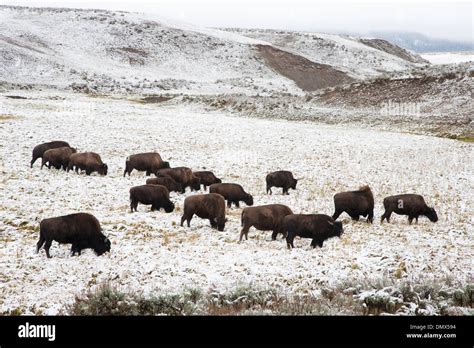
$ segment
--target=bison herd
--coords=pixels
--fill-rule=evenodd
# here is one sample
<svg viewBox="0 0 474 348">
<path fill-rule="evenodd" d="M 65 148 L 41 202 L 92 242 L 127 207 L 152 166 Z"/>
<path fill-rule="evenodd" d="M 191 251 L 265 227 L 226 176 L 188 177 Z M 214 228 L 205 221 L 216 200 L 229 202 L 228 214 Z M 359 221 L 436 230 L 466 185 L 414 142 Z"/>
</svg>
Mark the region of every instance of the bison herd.
<svg viewBox="0 0 474 348">
<path fill-rule="evenodd" d="M 152 211 L 163 209 L 167 214 L 175 210 L 175 205 L 170 199 L 170 192 L 185 193 L 187 186 L 193 191 L 209 188 L 209 194 L 196 194 L 185 198 L 181 226 L 186 222 L 188 227 L 194 215 L 204 219 L 208 219 L 212 228 L 223 231 L 226 223 L 226 204 L 229 209 L 233 203 L 238 209 L 241 201 L 248 206 L 242 210 L 241 221 L 242 228 L 239 240 L 247 239 L 250 227 L 265 231 L 272 231 L 272 241 L 280 234 L 286 239 L 288 248 L 294 247 L 293 242 L 296 236 L 311 239 L 311 247 L 322 247 L 325 240 L 334 237 L 340 237 L 343 232 L 342 222 L 336 220 L 344 211 L 354 220 L 358 220 L 362 215 L 369 223 L 373 223 L 374 213 L 374 196 L 369 186 L 362 187 L 358 190 L 338 193 L 334 195 L 334 203 L 335 211 L 332 217 L 324 214 L 294 214 L 290 208 L 281 204 L 271 204 L 253 207 L 253 196 L 245 191 L 241 185 L 234 183 L 224 183 L 210 171 L 194 171 L 186 167 L 177 167 L 171 168 L 169 162 L 163 161 L 159 153 L 151 152 L 132 155 L 126 158 L 123 176 L 130 175 L 133 170 L 145 172 L 147 176 L 153 174 L 157 177 L 147 179 L 145 185 L 135 186 L 130 189 L 130 212 L 137 211 L 138 204 L 150 205 Z M 83 249 L 92 248 L 98 256 L 110 250 L 110 241 L 101 231 L 100 223 L 93 215 L 83 213 L 45 219 L 40 222 L 40 236 L 37 245 L 37 253 L 44 244 L 47 257 L 51 257 L 49 251 L 52 241 L 71 245 L 71 255 L 80 254 Z M 35 146 L 30 164 L 31 168 L 38 158 L 42 159 L 41 169 L 45 164 L 49 168 L 80 171 L 85 171 L 86 175 L 96 172 L 101 175 L 107 175 L 108 168 L 99 155 L 92 152 L 79 153 L 65 141 L 53 141 Z M 414 194 L 403 194 L 384 198 L 383 204 L 385 211 L 381 218 L 381 223 L 386 219 L 389 223 L 391 214 L 407 215 L 410 224 L 421 216 L 425 216 L 432 222 L 439 220 L 434 209 L 427 206 L 422 196 Z M 295 190 L 299 179 L 295 179 L 290 171 L 277 171 L 266 175 L 266 193 L 272 195 L 272 187 L 282 188 L 282 194 L 289 194 L 289 188 Z"/>
</svg>

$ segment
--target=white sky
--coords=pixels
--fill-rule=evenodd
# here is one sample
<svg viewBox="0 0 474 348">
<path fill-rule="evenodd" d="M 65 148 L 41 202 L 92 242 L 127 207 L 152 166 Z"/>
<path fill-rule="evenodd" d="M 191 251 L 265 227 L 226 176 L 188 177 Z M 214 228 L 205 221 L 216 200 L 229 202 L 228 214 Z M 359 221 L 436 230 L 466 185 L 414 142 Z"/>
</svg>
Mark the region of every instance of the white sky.
<svg viewBox="0 0 474 348">
<path fill-rule="evenodd" d="M 199 25 L 214 27 L 240 27 L 281 29 L 332 32 L 351 32 L 365 34 L 372 30 L 379 31 L 409 31 L 418 32 L 433 37 L 472 42 L 474 35 L 473 13 L 474 9 L 472 0 L 449 1 L 409 0 L 334 0 L 313 1 L 308 0 L 163 0 L 31 0 L 0 0 L 0 4 L 9 5 L 87 8 L 97 8 L 138 12 L 155 13 L 165 17 L 177 19 Z"/>
</svg>

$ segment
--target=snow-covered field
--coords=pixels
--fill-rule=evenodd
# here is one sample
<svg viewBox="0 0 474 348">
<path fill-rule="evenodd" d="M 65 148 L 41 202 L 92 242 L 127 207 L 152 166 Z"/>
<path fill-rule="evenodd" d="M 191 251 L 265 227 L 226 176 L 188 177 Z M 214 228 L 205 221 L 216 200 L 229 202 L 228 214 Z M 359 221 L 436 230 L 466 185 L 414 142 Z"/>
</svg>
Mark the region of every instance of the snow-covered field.
<svg viewBox="0 0 474 348">
<path fill-rule="evenodd" d="M 443 64 L 454 64 L 466 62 L 474 62 L 474 52 L 434 52 L 432 53 L 426 53 L 420 54 L 422 58 L 427 60 L 431 63 L 436 65 Z"/>
<path fill-rule="evenodd" d="M 474 188 L 473 184 L 474 162 L 473 144 L 448 139 L 306 123 L 231 117 L 227 114 L 206 112 L 198 107 L 160 104 L 140 104 L 131 101 L 69 94 L 26 93 L 27 100 L 1 98 L 0 123 L 0 312 L 16 309 L 24 313 L 56 314 L 84 290 L 107 281 L 129 291 L 179 291 L 186 287 L 223 290 L 242 284 L 276 288 L 288 294 L 318 293 L 320 286 L 354 282 L 376 282 L 382 279 L 419 282 L 430 280 L 462 285 L 473 281 Z M 293 250 L 287 250 L 284 240 L 270 241 L 270 233 L 251 229 L 248 241 L 238 243 L 241 210 L 234 208 L 227 211 L 229 220 L 223 233 L 212 230 L 207 222 L 195 217 L 188 228 L 179 226 L 184 195 L 171 193 L 177 208 L 173 213 L 152 212 L 140 204 L 138 213 L 129 213 L 128 189 L 145 182 L 145 174 L 134 172 L 131 177 L 122 178 L 125 159 L 129 154 L 156 150 L 173 165 L 212 170 L 226 182 L 238 182 L 254 196 L 255 205 L 274 203 L 287 204 L 296 212 L 333 214 L 333 196 L 336 192 L 355 189 L 362 184 L 369 184 L 376 196 L 375 224 L 351 221 L 343 214 L 344 234 L 327 242 L 322 249 L 310 249 L 310 240 L 297 239 Z M 112 241 L 111 253 L 97 258 L 90 249 L 78 257 L 70 256 L 68 245 L 52 244 L 52 259 L 47 259 L 43 251 L 35 253 L 40 219 L 79 211 L 90 212 L 100 220 L 104 231 Z M 97 151 L 110 168 L 107 177 L 78 175 L 55 170 L 40 169 L 39 161 L 30 169 L 31 151 L 35 145 L 55 139 L 65 140 L 82 151 Z M 382 199 L 388 195 L 410 192 L 423 194 L 428 204 L 438 210 L 439 222 L 434 224 L 422 217 L 417 225 L 408 226 L 406 217 L 394 216 L 391 223 L 381 225 Z M 304 178 L 289 196 L 265 194 L 265 174 L 277 169 L 287 169 Z"/>
</svg>

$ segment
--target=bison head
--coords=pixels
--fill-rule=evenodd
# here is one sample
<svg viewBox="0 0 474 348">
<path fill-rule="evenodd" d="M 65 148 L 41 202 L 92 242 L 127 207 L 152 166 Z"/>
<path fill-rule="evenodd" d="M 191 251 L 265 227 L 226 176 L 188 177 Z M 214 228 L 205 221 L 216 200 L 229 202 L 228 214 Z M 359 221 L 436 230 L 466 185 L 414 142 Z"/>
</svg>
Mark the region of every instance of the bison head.
<svg viewBox="0 0 474 348">
<path fill-rule="evenodd" d="M 169 201 L 165 203 L 164 208 L 167 213 L 169 213 L 173 211 L 175 207 L 174 203 L 169 200 Z"/>
<path fill-rule="evenodd" d="M 224 218 L 218 218 L 216 219 L 217 227 L 218 231 L 223 231 L 225 226 L 225 222 L 228 220 Z"/>
<path fill-rule="evenodd" d="M 101 165 L 98 171 L 99 174 L 102 175 L 107 175 L 108 168 L 107 163 L 106 165 L 105 163 Z"/>
<path fill-rule="evenodd" d="M 106 237 L 105 236 L 99 240 L 94 249 L 95 253 L 99 256 L 105 253 L 110 251 L 111 245 L 110 240 Z"/>
<path fill-rule="evenodd" d="M 294 190 L 296 190 L 296 186 L 298 181 L 298 179 L 293 179 L 292 186 L 290 187 Z"/>
<path fill-rule="evenodd" d="M 252 206 L 253 204 L 253 199 L 252 195 L 248 194 L 247 194 L 244 199 L 245 204 L 249 206 Z"/>
<path fill-rule="evenodd" d="M 216 178 L 216 183 L 222 183 L 222 180 L 220 178 Z"/>
<path fill-rule="evenodd" d="M 428 208 L 428 209 L 425 215 L 427 216 L 430 221 L 435 222 L 439 221 L 438 220 L 438 217 L 436 211 L 435 212 L 434 208 Z"/>
<path fill-rule="evenodd" d="M 343 227 L 342 222 L 338 221 L 336 221 L 335 220 L 333 229 L 334 235 L 340 237 L 343 232 Z"/>
<path fill-rule="evenodd" d="M 180 183 L 176 183 L 172 185 L 173 191 L 180 192 L 182 192 L 182 185 Z"/>
<path fill-rule="evenodd" d="M 198 191 L 200 189 L 201 185 L 201 179 L 199 177 L 193 176 L 192 180 L 191 178 L 190 186 L 192 190 Z"/>
</svg>

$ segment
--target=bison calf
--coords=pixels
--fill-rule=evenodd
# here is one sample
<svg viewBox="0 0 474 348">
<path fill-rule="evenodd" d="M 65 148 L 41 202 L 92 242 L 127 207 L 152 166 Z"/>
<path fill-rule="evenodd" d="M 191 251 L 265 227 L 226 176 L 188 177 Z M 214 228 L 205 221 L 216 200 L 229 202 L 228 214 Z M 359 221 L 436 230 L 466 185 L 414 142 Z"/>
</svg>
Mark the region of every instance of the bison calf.
<svg viewBox="0 0 474 348">
<path fill-rule="evenodd" d="M 32 159 L 30 163 L 30 165 L 31 169 L 33 165 L 38 158 L 42 158 L 44 153 L 48 150 L 51 149 L 63 147 L 70 147 L 68 143 L 64 141 L 52 141 L 35 146 L 32 153 Z"/>
<path fill-rule="evenodd" d="M 173 212 L 175 205 L 169 200 L 169 193 L 168 189 L 164 186 L 160 185 L 142 185 L 130 188 L 130 202 L 131 212 L 137 211 L 138 202 L 145 205 L 151 205 L 151 211 L 158 210 L 162 207 L 168 213 Z"/>
<path fill-rule="evenodd" d="M 432 208 L 427 206 L 424 199 L 421 195 L 413 194 L 400 194 L 402 195 L 397 195 L 386 197 L 383 202 L 385 211 L 381 218 L 381 223 L 385 219 L 390 222 L 391 213 L 395 213 L 399 215 L 408 215 L 408 220 L 410 225 L 415 218 L 418 224 L 418 218 L 420 215 L 425 216 L 432 222 L 438 222 L 438 217 L 436 211 Z"/>
<path fill-rule="evenodd" d="M 77 152 L 76 149 L 69 147 L 61 147 L 59 148 L 50 149 L 44 152 L 42 159 L 41 170 L 47 162 L 48 170 L 52 166 L 57 169 L 61 169 L 66 170 L 69 163 L 70 157 L 73 154 Z"/>
<path fill-rule="evenodd" d="M 293 214 L 292 210 L 287 206 L 279 204 L 270 204 L 261 206 L 244 208 L 242 212 L 241 218 L 242 232 L 241 230 L 239 241 L 242 241 L 243 235 L 248 241 L 248 234 L 250 227 L 254 226 L 256 229 L 264 231 L 272 230 L 272 240 L 276 240 L 277 234 L 282 233 L 284 238 L 286 236 L 284 232 L 283 221 L 284 217 L 290 214 Z"/>
<path fill-rule="evenodd" d="M 232 203 L 234 203 L 236 207 L 240 207 L 240 201 L 243 201 L 246 205 L 251 206 L 253 205 L 253 198 L 250 194 L 246 193 L 241 185 L 232 183 L 217 183 L 219 184 L 214 184 L 210 186 L 209 191 L 211 193 L 217 193 L 223 196 L 227 202 L 227 206 L 230 208 Z"/>
<path fill-rule="evenodd" d="M 86 175 L 90 175 L 91 173 L 96 172 L 101 175 L 107 175 L 108 168 L 107 164 L 103 163 L 101 157 L 97 153 L 91 152 L 86 152 L 82 153 L 75 153 L 70 156 L 67 170 L 68 172 L 72 169 L 75 169 L 75 173 L 79 173 L 79 170 L 84 170 L 86 173 Z"/>
<path fill-rule="evenodd" d="M 212 228 L 216 228 L 220 231 L 224 230 L 226 220 L 225 215 L 225 200 L 221 195 L 213 193 L 207 194 L 200 194 L 187 197 L 184 201 L 184 212 L 181 221 L 181 226 L 183 226 L 184 221 L 187 220 L 187 226 L 190 227 L 190 222 L 194 214 L 203 219 L 209 219 Z"/>
<path fill-rule="evenodd" d="M 182 188 L 181 184 L 177 183 L 173 178 L 166 176 L 167 177 L 162 177 L 150 178 L 146 180 L 146 184 L 149 185 L 160 185 L 164 186 L 171 192 L 182 192 Z"/>
<path fill-rule="evenodd" d="M 374 198 L 371 190 L 369 186 L 365 186 L 356 191 L 353 191 L 337 193 L 334 197 L 335 211 L 333 215 L 333 219 L 335 220 L 339 217 L 342 212 L 346 212 L 354 220 L 358 221 L 361 215 L 368 218 L 366 222 L 373 223 L 374 209 Z"/>
<path fill-rule="evenodd" d="M 321 248 L 325 240 L 334 237 L 340 237 L 343 232 L 342 222 L 338 221 L 334 221 L 334 219 L 327 215 L 321 214 L 292 214 L 286 216 L 283 221 L 284 229 L 287 233 L 286 239 L 288 248 L 293 248 L 294 244 L 293 243 L 295 236 L 299 236 L 303 238 L 312 238 L 311 245 L 314 249 L 318 244 Z"/>
<path fill-rule="evenodd" d="M 102 234 L 100 224 L 98 220 L 93 215 L 85 213 L 77 213 L 63 216 L 45 219 L 40 222 L 40 235 L 36 250 L 38 253 L 43 244 L 47 257 L 51 258 L 49 251 L 53 240 L 61 244 L 72 244 L 71 249 L 73 257 L 76 252 L 80 255 L 82 250 L 89 248 L 93 249 L 97 255 L 101 255 L 106 252 L 109 252 L 111 244 L 108 238 Z"/>
<path fill-rule="evenodd" d="M 148 177 L 151 173 L 155 174 L 159 169 L 166 168 L 170 168 L 169 162 L 163 161 L 159 153 L 154 152 L 145 153 L 135 154 L 127 157 L 126 160 L 125 167 L 123 175 L 124 177 L 128 173 L 129 176 L 134 169 L 138 171 L 145 171 Z"/>
<path fill-rule="evenodd" d="M 203 185 L 205 191 L 206 189 L 207 191 L 207 187 L 213 184 L 222 182 L 222 180 L 216 177 L 212 171 L 196 171 L 192 173 L 201 180 L 200 181 L 201 185 Z"/>
<path fill-rule="evenodd" d="M 268 195 L 268 193 L 272 194 L 271 187 L 282 187 L 282 194 L 289 194 L 288 191 L 291 188 L 295 190 L 298 180 L 294 178 L 292 173 L 289 171 L 276 171 L 271 173 L 266 176 L 266 190 Z"/>
</svg>

